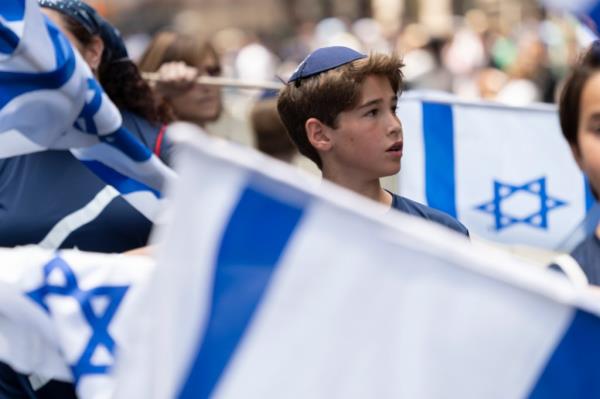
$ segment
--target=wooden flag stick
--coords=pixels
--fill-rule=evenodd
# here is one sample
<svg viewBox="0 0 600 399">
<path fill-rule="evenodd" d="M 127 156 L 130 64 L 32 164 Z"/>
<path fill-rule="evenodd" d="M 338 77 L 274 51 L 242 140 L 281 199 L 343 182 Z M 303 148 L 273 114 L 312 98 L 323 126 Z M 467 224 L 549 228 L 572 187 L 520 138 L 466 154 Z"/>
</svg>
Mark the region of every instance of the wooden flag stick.
<svg viewBox="0 0 600 399">
<path fill-rule="evenodd" d="M 268 89 L 273 90 L 279 90 L 284 86 L 278 82 L 270 82 L 262 81 L 264 82 L 244 81 L 230 78 L 205 76 L 199 76 L 196 81 L 198 84 L 215 86 L 234 87 L 244 89 L 264 90 Z M 141 74 L 145 80 L 152 82 L 160 82 L 159 73 L 145 72 Z"/>
</svg>

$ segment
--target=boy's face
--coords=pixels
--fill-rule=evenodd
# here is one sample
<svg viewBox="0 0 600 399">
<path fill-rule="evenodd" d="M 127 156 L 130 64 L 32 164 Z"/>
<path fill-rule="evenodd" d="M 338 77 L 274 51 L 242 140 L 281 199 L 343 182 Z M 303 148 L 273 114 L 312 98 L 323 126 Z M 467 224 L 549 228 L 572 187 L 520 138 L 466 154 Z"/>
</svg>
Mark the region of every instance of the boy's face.
<svg viewBox="0 0 600 399">
<path fill-rule="evenodd" d="M 573 152 L 576 160 L 581 169 L 588 177 L 592 186 L 596 192 L 600 192 L 600 73 L 597 73 L 589 78 L 584 87 L 581 97 L 579 124 L 577 139 L 578 144 L 577 148 L 573 148 Z"/>
<path fill-rule="evenodd" d="M 352 109 L 339 114 L 337 122 L 337 128 L 330 131 L 331 149 L 327 154 L 323 154 L 324 167 L 354 179 L 374 179 L 395 174 L 400 170 L 400 162 L 402 155 L 403 140 L 401 123 L 396 115 L 397 95 L 392 89 L 388 79 L 382 76 L 371 75 L 364 80 L 361 86 L 361 95 L 358 105 Z"/>
</svg>

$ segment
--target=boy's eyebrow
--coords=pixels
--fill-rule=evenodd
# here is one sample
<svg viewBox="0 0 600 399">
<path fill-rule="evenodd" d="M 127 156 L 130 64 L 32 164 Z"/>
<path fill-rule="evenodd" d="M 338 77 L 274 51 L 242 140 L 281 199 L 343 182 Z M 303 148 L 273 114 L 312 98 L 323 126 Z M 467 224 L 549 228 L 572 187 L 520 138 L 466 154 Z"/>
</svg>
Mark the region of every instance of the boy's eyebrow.
<svg viewBox="0 0 600 399">
<path fill-rule="evenodd" d="M 358 106 L 357 108 L 360 109 L 375 105 L 379 104 L 379 103 L 383 102 L 383 99 L 379 98 L 375 99 L 374 99 L 363 104 Z M 392 97 L 391 98 L 391 102 L 396 103 L 397 103 L 398 99 L 398 96 L 394 96 Z"/>
</svg>

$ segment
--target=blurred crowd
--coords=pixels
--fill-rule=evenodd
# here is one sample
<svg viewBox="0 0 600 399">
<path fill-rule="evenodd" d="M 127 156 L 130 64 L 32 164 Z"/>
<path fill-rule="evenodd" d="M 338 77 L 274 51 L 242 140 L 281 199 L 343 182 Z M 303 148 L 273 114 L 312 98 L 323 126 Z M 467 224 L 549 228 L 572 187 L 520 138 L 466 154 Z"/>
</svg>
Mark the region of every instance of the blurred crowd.
<svg viewBox="0 0 600 399">
<path fill-rule="evenodd" d="M 579 50 L 589 44 L 585 32 L 574 18 L 563 14 L 551 14 L 542 10 L 535 16 L 513 25 L 499 24 L 480 9 L 472 9 L 463 15 L 453 17 L 452 27 L 444 34 L 431 34 L 431 30 L 421 23 L 406 23 L 398 31 L 389 32 L 374 18 L 362 18 L 354 21 L 342 18 L 327 18 L 314 22 L 303 22 L 292 28 L 293 35 L 283 37 L 231 27 L 213 33 L 208 36 L 192 35 L 199 42 L 209 42 L 215 49 L 220 64 L 218 72 L 221 76 L 235 78 L 250 82 L 285 81 L 301 61 L 315 48 L 331 45 L 343 45 L 365 52 L 397 52 L 403 57 L 405 65 L 403 71 L 405 78 L 404 90 L 436 90 L 455 94 L 467 100 L 482 99 L 520 106 L 538 102 L 553 103 L 565 74 L 576 59 Z M 268 97 L 268 93 L 227 87 L 222 90 L 223 110 L 220 118 L 206 126 L 206 130 L 243 144 L 258 146 L 258 138 L 252 131 L 251 112 L 257 100 Z M 133 59 L 138 61 L 152 39 L 151 34 L 136 34 L 125 39 Z M 186 19 L 176 18 L 164 25 L 164 30 L 180 32 L 190 30 L 182 22 Z"/>
<path fill-rule="evenodd" d="M 285 80 L 309 52 L 319 47 L 340 44 L 362 51 L 397 52 L 405 59 L 404 72 L 408 89 L 430 89 L 447 91 L 465 98 L 482 98 L 520 105 L 536 102 L 553 102 L 557 85 L 575 59 L 579 48 L 588 45 L 574 18 L 564 15 L 554 15 L 540 11 L 540 15 L 513 26 L 505 26 L 492 22 L 482 10 L 472 9 L 463 16 L 454 16 L 453 29 L 445 34 L 432 35 L 426 26 L 418 23 L 407 23 L 397 32 L 386 32 L 375 19 L 364 18 L 353 21 L 341 18 L 328 18 L 315 22 L 304 22 L 295 27 L 293 36 L 277 39 L 264 33 L 251 32 L 235 28 L 229 28 L 213 33 L 210 38 L 220 55 L 223 75 L 248 80 L 272 80 L 278 77 Z M 134 58 L 141 53 L 147 42 L 139 34 L 129 40 Z M 176 19 L 170 29 L 179 30 Z"/>
</svg>

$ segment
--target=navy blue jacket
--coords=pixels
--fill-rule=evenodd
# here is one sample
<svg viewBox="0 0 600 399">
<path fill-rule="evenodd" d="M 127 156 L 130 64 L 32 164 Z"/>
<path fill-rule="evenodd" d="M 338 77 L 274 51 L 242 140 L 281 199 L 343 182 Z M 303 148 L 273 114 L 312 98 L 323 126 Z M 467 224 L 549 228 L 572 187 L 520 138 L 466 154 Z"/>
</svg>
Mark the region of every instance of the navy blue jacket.
<svg viewBox="0 0 600 399">
<path fill-rule="evenodd" d="M 56 223 L 69 214 L 83 207 L 95 197 L 97 193 L 105 187 L 105 183 L 73 156 L 68 150 L 52 150 L 0 160 L 0 246 L 9 247 L 20 245 L 39 243 Z M 152 225 L 148 220 L 124 200 L 119 197 L 112 200 L 96 219 L 75 231 L 62 243 L 61 248 L 71 248 L 76 247 L 81 250 L 100 252 L 120 252 L 144 246 L 147 242 Z M 124 125 L 152 151 L 160 130 L 160 126 L 155 126 L 129 112 L 123 112 Z M 161 147 L 162 158 L 166 160 L 170 146 L 166 144 Z"/>
</svg>

